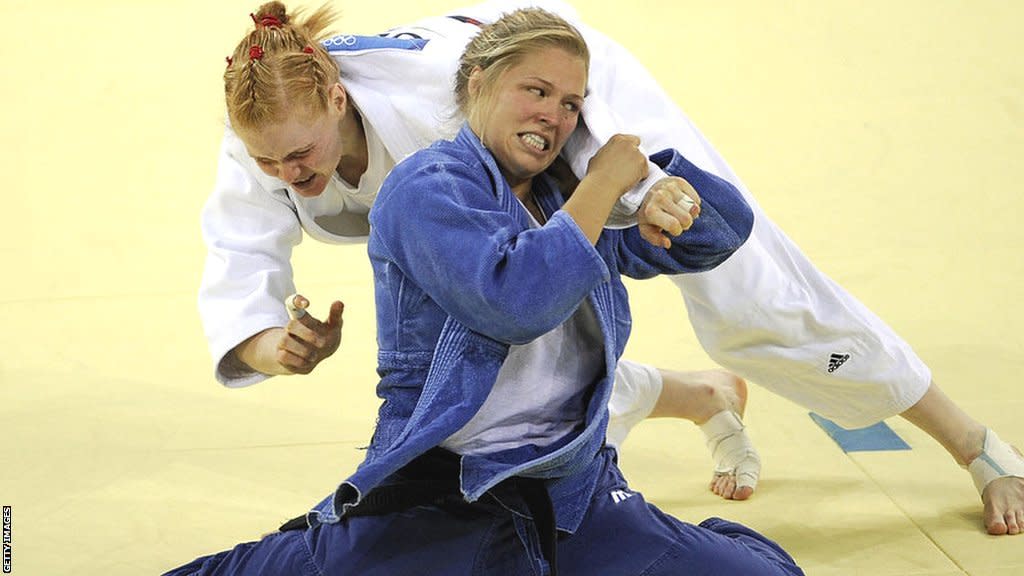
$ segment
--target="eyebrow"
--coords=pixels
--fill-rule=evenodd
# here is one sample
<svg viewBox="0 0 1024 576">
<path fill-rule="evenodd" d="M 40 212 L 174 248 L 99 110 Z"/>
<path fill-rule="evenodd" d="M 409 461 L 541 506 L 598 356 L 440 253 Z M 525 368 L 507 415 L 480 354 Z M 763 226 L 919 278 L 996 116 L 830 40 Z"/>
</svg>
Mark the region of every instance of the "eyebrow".
<svg viewBox="0 0 1024 576">
<path fill-rule="evenodd" d="M 311 150 L 317 144 L 314 142 L 303 147 L 296 149 L 284 156 L 283 160 L 288 160 L 307 152 Z M 267 157 L 262 155 L 251 155 L 254 159 L 262 161 L 273 161 L 273 159 Z"/>
<path fill-rule="evenodd" d="M 307 152 L 312 149 L 315 145 L 315 143 L 311 143 L 303 147 L 297 149 L 291 152 L 285 156 L 285 160 L 289 159 Z"/>
<path fill-rule="evenodd" d="M 547 80 L 543 78 L 536 76 L 528 76 L 524 79 L 536 81 L 543 84 L 549 88 L 554 87 L 554 84 Z M 578 94 L 572 93 L 567 94 L 570 98 L 574 98 L 578 99 L 582 101 L 584 98 L 584 96 Z"/>
</svg>

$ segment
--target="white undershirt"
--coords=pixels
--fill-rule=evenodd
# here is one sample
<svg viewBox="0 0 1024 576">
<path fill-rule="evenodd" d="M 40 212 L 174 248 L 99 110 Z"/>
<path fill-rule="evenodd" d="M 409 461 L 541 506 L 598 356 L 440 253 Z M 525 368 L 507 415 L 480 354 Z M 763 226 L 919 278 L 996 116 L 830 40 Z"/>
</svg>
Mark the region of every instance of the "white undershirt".
<svg viewBox="0 0 1024 576">
<path fill-rule="evenodd" d="M 488 454 L 530 444 L 542 447 L 554 443 L 582 424 L 586 407 L 586 393 L 604 368 L 603 339 L 598 321 L 589 300 L 584 300 L 571 317 L 556 328 L 527 344 L 511 346 L 507 357 L 500 369 L 495 384 L 481 408 L 465 426 L 441 443 L 442 447 L 459 454 Z M 531 217 L 535 227 L 540 225 Z"/>
</svg>

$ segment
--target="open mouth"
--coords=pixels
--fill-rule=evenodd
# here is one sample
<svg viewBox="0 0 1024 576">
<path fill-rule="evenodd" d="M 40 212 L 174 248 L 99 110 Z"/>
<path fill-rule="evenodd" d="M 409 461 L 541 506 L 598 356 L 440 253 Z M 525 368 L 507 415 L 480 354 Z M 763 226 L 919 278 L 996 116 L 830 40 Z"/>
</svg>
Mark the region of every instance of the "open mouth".
<svg viewBox="0 0 1024 576">
<path fill-rule="evenodd" d="M 541 152 L 548 150 L 550 146 L 550 144 L 546 138 L 534 133 L 521 133 L 519 136 L 520 140 L 528 147 Z"/>
<path fill-rule="evenodd" d="M 312 183 L 316 176 L 316 174 L 314 173 L 309 176 L 301 180 L 294 181 L 291 185 L 297 188 L 303 188 L 308 186 Z"/>
</svg>

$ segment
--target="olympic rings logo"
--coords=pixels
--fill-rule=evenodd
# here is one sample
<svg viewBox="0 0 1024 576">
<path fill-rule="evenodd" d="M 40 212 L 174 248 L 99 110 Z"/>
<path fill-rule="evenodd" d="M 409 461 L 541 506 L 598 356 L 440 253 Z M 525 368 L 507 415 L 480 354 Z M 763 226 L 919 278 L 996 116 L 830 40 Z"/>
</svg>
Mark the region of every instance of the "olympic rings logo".
<svg viewBox="0 0 1024 576">
<path fill-rule="evenodd" d="M 356 36 L 350 35 L 340 35 L 323 41 L 322 44 L 328 49 L 335 47 L 354 46 L 357 42 Z"/>
</svg>

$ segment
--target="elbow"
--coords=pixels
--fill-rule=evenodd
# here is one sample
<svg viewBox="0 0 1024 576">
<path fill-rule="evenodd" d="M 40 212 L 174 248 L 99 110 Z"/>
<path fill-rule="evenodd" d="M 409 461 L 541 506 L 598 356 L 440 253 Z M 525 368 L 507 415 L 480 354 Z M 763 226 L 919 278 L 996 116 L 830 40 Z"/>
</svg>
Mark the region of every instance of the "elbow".
<svg viewBox="0 0 1024 576">
<path fill-rule="evenodd" d="M 490 338 L 511 345 L 521 345 L 529 343 L 558 326 L 561 322 L 554 322 L 548 319 L 535 318 L 529 318 L 525 316 L 507 315 L 496 316 L 479 331 Z"/>
<path fill-rule="evenodd" d="M 475 320 L 468 327 L 494 340 L 511 345 L 519 345 L 526 344 L 554 329 L 566 319 L 567 315 L 564 311 L 552 310 L 546 307 L 514 306 L 491 308 L 486 314 L 470 315 Z"/>
</svg>

